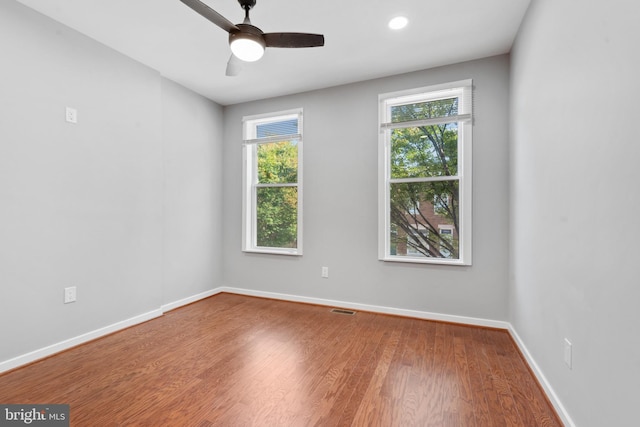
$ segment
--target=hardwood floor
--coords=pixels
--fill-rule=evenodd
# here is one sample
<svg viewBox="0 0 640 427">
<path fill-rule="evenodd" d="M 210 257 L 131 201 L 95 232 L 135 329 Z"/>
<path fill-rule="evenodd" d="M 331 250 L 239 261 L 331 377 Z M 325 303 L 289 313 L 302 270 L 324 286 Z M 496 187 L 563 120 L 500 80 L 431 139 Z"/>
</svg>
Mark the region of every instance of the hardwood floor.
<svg viewBox="0 0 640 427">
<path fill-rule="evenodd" d="M 293 303 L 228 294 L 221 294 L 173 311 L 158 318 L 67 351 L 0 376 L 0 403 L 70 403 L 71 426 L 442 426 L 558 426 L 562 425 L 507 332 L 480 328 L 360 312 L 353 316 L 331 313 L 327 307 Z"/>
</svg>

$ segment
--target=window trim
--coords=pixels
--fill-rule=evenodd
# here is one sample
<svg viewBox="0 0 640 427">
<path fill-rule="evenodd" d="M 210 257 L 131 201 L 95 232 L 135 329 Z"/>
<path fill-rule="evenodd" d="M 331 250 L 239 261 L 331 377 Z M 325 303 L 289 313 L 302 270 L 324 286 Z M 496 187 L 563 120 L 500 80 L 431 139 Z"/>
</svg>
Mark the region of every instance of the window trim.
<svg viewBox="0 0 640 427">
<path fill-rule="evenodd" d="M 303 234 L 302 229 L 303 207 L 303 108 L 297 108 L 289 110 L 246 116 L 242 117 L 243 141 L 242 153 L 243 158 L 242 179 L 242 251 L 250 253 L 260 253 L 282 255 L 299 256 L 303 255 Z M 266 187 L 297 187 L 297 248 L 262 247 L 257 245 L 257 188 Z M 276 142 L 293 138 L 297 139 L 298 156 L 297 183 L 257 184 L 257 150 L 255 149 L 259 144 Z M 298 118 L 298 134 L 284 135 L 276 137 L 257 138 L 255 131 L 258 124 L 281 120 Z"/>
<path fill-rule="evenodd" d="M 380 94 L 378 98 L 379 102 L 378 184 L 378 246 L 379 260 L 397 262 L 450 265 L 472 265 L 472 140 L 473 118 L 472 114 L 473 94 L 473 83 L 471 79 L 400 91 Z M 460 203 L 459 220 L 460 229 L 459 240 L 459 259 L 451 259 L 417 256 L 406 256 L 392 255 L 390 237 L 391 232 L 390 205 L 390 158 L 391 154 L 390 135 L 392 129 L 420 125 L 441 124 L 447 122 L 458 122 L 458 169 L 456 177 L 449 177 L 459 181 L 459 199 Z M 400 123 L 391 123 L 390 114 L 391 106 L 407 104 L 413 102 L 434 100 L 446 97 L 447 91 L 450 95 L 458 92 L 462 106 L 459 114 L 453 119 L 448 117 Z M 416 179 L 425 182 L 446 179 L 446 177 Z M 405 181 L 401 179 L 394 179 L 393 183 Z M 408 181 L 416 182 L 415 178 Z"/>
</svg>

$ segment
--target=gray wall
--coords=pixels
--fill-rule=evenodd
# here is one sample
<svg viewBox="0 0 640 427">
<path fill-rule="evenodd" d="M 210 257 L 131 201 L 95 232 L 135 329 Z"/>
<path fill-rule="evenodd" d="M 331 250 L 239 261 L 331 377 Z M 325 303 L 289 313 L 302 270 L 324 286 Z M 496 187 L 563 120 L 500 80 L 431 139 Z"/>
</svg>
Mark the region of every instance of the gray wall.
<svg viewBox="0 0 640 427">
<path fill-rule="evenodd" d="M 224 107 L 225 161 L 224 209 L 224 283 L 228 286 L 307 297 L 499 320 L 507 318 L 508 244 L 508 102 L 509 57 L 501 56 L 461 64 L 300 94 Z M 473 267 L 441 266 L 380 262 L 377 258 L 377 194 L 378 94 L 459 80 L 468 78 L 474 79 L 475 127 L 473 137 L 474 182 Z M 296 257 L 241 253 L 241 242 L 242 116 L 285 110 L 298 107 L 304 108 L 304 256 Z M 320 278 L 321 266 L 329 266 L 329 279 Z"/>
<path fill-rule="evenodd" d="M 512 129 L 511 188 L 512 222 L 510 307 L 512 323 L 578 426 L 637 426 L 638 382 L 640 375 L 640 335 L 636 329 L 640 323 L 638 273 L 640 226 L 638 221 L 640 169 L 637 164 L 640 152 L 635 124 L 640 113 L 636 97 L 640 94 L 637 19 L 640 9 L 637 3 L 621 0 L 577 3 L 570 0 L 534 0 L 516 42 L 512 55 L 511 116 Z M 573 344 L 573 370 L 563 364 L 563 340 L 566 336 Z"/>
<path fill-rule="evenodd" d="M 164 303 L 219 286 L 221 250 L 214 242 L 219 241 L 220 210 L 212 199 L 222 192 L 218 173 L 221 150 L 221 107 L 162 79 L 156 72 L 11 0 L 0 4 L 0 95 L 0 326 L 2 330 L 0 362 L 159 308 Z M 78 286 L 78 302 L 63 305 L 63 287 Z M 66 105 L 78 109 L 79 124 L 64 122 Z M 189 272 L 176 268 L 176 264 L 187 265 Z M 163 244 L 172 246 L 163 252 Z M 210 198 L 199 199 L 206 192 Z"/>
<path fill-rule="evenodd" d="M 640 204 L 634 185 L 640 178 L 636 162 L 640 149 L 632 133 L 639 90 L 635 21 L 639 6 L 622 0 L 576 5 L 570 0 L 534 0 L 514 47 L 509 96 L 509 57 L 503 56 L 317 91 L 223 108 L 161 77 L 158 73 L 12 1 L 0 2 L 0 234 L 0 362 L 138 315 L 222 285 L 301 296 L 490 319 L 510 321 L 576 423 L 581 426 L 632 425 L 640 373 L 640 339 L 633 329 L 640 321 L 636 303 L 640 296 L 634 263 L 639 254 L 640 225 L 635 221 Z M 473 267 L 456 267 L 385 263 L 377 261 L 377 94 L 473 77 L 475 86 Z M 241 253 L 241 116 L 297 108 L 305 108 L 304 184 L 304 257 L 291 257 Z M 573 370 L 563 366 L 561 341 L 567 336 L 574 344 Z M 78 303 L 62 305 L 63 287 L 78 286 Z M 78 125 L 63 122 L 66 105 L 79 109 Z M 330 279 L 320 279 L 320 266 L 330 267 Z"/>
<path fill-rule="evenodd" d="M 222 107 L 166 79 L 162 79 L 162 121 L 164 156 L 164 252 L 163 261 L 164 303 L 169 303 L 210 290 L 221 284 L 222 270 L 221 266 L 222 184 Z"/>
</svg>

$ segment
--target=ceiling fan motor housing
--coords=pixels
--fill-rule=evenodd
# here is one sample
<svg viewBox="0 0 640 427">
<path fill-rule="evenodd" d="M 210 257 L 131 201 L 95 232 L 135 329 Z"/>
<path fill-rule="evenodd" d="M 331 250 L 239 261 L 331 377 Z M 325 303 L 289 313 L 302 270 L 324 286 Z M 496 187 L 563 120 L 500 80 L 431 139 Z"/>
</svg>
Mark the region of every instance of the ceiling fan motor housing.
<svg viewBox="0 0 640 427">
<path fill-rule="evenodd" d="M 263 49 L 266 45 L 262 30 L 252 25 L 248 24 L 236 24 L 240 31 L 233 31 L 229 33 L 229 42 L 230 44 L 235 40 L 239 38 L 250 39 L 255 41 L 263 46 Z"/>
</svg>

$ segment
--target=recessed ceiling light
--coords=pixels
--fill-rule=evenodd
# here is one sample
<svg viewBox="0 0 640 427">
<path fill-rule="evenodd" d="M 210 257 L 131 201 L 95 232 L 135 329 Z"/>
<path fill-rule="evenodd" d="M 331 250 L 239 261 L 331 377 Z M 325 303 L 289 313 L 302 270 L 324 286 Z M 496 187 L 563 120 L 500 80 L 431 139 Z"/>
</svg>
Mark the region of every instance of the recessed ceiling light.
<svg viewBox="0 0 640 427">
<path fill-rule="evenodd" d="M 407 18 L 403 16 L 398 16 L 391 19 L 388 24 L 389 28 L 394 30 L 398 30 L 403 28 L 407 26 L 408 22 Z"/>
</svg>

